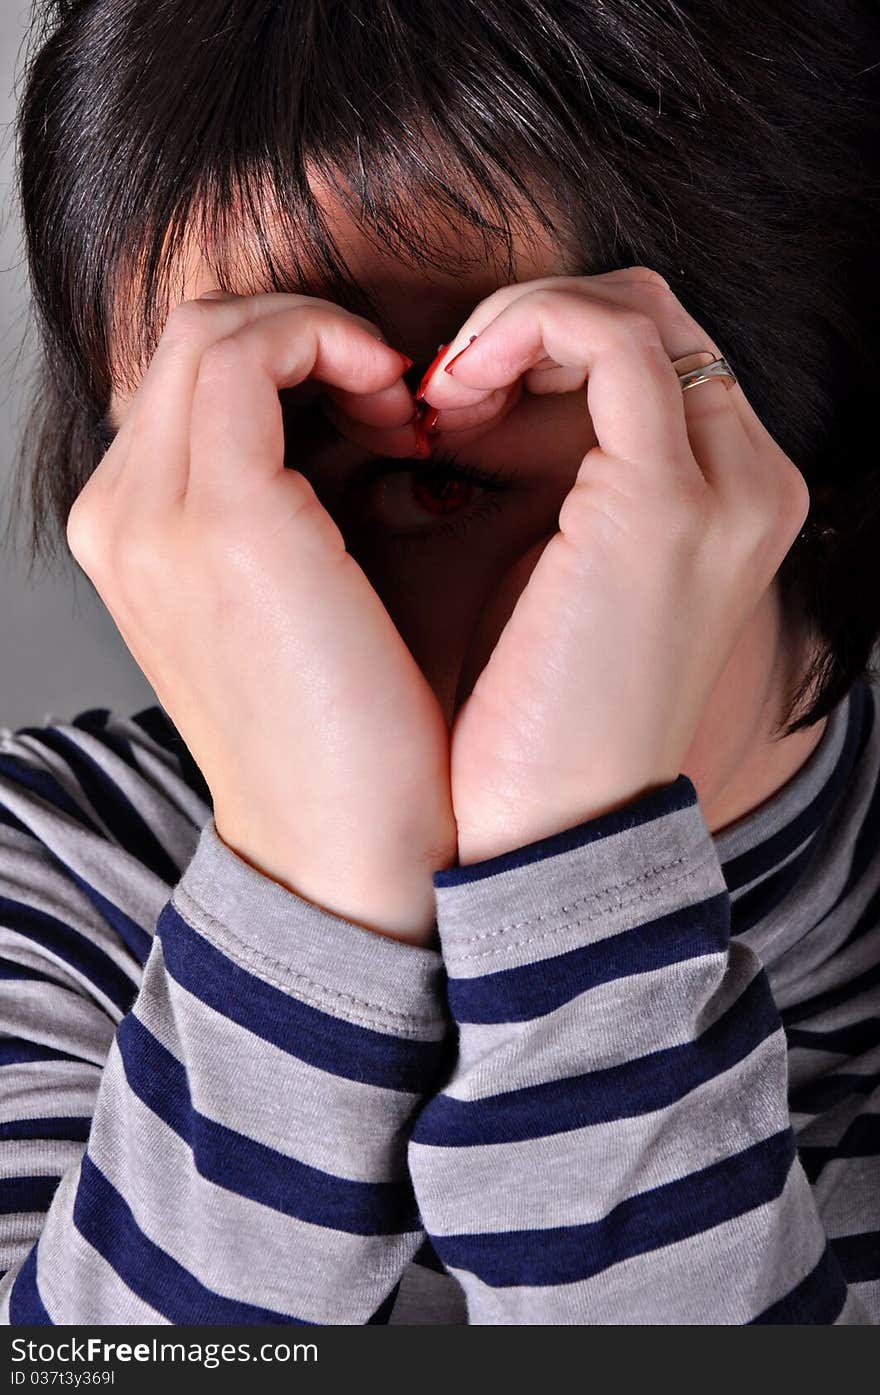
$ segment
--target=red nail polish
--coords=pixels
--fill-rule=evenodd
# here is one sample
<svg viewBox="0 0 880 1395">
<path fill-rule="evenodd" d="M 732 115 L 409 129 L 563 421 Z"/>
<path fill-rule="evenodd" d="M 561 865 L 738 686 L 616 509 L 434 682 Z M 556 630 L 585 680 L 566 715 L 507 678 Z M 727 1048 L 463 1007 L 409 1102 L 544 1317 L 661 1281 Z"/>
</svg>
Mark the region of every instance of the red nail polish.
<svg viewBox="0 0 880 1395">
<path fill-rule="evenodd" d="M 409 357 L 396 350 L 393 351 L 402 359 L 404 366 L 404 371 L 407 371 L 413 364 L 413 360 Z"/>
<path fill-rule="evenodd" d="M 453 366 L 458 360 L 467 350 L 477 337 L 477 335 L 470 336 L 468 344 L 445 365 L 444 371 L 452 375 L 452 370 Z"/>
<path fill-rule="evenodd" d="M 426 432 L 436 432 L 440 429 L 437 425 L 437 420 L 440 413 L 440 408 L 431 408 L 425 415 L 423 421 L 423 425 Z"/>
<path fill-rule="evenodd" d="M 424 397 L 428 381 L 436 367 L 440 358 L 449 346 L 448 343 L 440 345 L 437 353 L 422 378 L 415 395 L 416 400 L 420 400 Z"/>
</svg>

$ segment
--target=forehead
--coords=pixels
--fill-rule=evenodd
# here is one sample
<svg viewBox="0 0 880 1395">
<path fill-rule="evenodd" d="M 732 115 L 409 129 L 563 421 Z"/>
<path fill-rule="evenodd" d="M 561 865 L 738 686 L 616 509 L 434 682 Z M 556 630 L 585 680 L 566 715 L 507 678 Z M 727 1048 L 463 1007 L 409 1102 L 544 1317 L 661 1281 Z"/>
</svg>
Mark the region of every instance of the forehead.
<svg viewBox="0 0 880 1395">
<path fill-rule="evenodd" d="M 500 285 L 570 272 L 561 250 L 536 217 L 522 213 L 511 231 L 512 274 L 500 239 L 494 243 L 466 222 L 458 224 L 423 215 L 416 223 L 423 246 L 454 264 L 447 270 L 410 258 L 406 244 L 394 248 L 382 242 L 373 229 L 353 216 L 334 185 L 313 170 L 308 178 L 336 252 L 355 282 L 375 306 L 375 320 L 386 337 L 418 363 L 431 361 L 439 341 L 450 338 L 475 306 Z M 201 222 L 193 218 L 168 259 L 166 283 L 167 307 L 198 296 L 221 282 L 241 295 L 274 290 L 260 255 L 260 237 L 272 248 L 276 266 L 285 266 L 284 237 L 272 208 L 261 211 L 260 235 L 251 220 L 229 218 L 221 251 L 206 247 Z M 116 419 L 135 390 L 141 367 L 127 362 L 122 342 L 110 331 L 115 351 L 111 413 Z M 329 294 L 314 262 L 306 261 L 306 278 L 292 276 L 285 288 L 346 304 L 345 293 Z M 130 326 L 134 307 L 121 297 L 116 306 Z M 346 306 L 363 315 L 364 310 L 354 304 Z"/>
</svg>

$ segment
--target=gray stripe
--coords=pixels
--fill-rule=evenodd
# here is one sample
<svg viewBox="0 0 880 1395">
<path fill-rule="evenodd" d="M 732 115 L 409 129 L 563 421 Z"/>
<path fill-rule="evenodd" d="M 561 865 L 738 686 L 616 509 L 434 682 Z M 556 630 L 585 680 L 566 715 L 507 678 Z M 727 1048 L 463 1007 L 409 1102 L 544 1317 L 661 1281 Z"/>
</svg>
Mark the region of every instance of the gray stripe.
<svg viewBox="0 0 880 1395">
<path fill-rule="evenodd" d="M 23 980 L 0 980 L 0 1009 L 5 1033 L 63 1051 L 80 1059 L 102 1066 L 116 1029 L 101 1008 L 71 990 L 43 982 Z"/>
<path fill-rule="evenodd" d="M 0 1178 L 35 1176 L 60 1176 L 71 1166 L 79 1162 L 85 1146 L 82 1141 L 51 1139 L 15 1139 L 4 1140 L 0 1154 Z"/>
<path fill-rule="evenodd" d="M 157 961 L 150 994 L 140 1000 L 135 1014 L 173 1055 L 185 1058 L 193 1105 L 203 1114 L 289 1156 L 333 1174 L 367 1182 L 387 1180 L 404 1166 L 406 1126 L 418 1102 L 418 1096 L 340 1077 L 299 1060 L 211 1009 L 161 972 L 161 946 L 157 944 Z M 235 1062 L 231 1069 L 217 1069 L 217 1061 Z M 185 1050 L 181 1052 L 180 1029 L 185 1031 Z"/>
<path fill-rule="evenodd" d="M 825 1240 L 808 1186 L 800 1169 L 793 1169 L 778 1200 L 681 1242 L 629 1258 L 584 1281 L 549 1287 L 523 1286 L 493 1289 L 465 1271 L 452 1270 L 467 1291 L 471 1323 L 537 1325 L 728 1324 L 742 1325 L 777 1301 L 811 1271 L 824 1251 Z"/>
<path fill-rule="evenodd" d="M 676 1180 L 731 1155 L 787 1127 L 784 1041 L 781 1031 L 764 1042 L 747 1060 L 695 1089 L 671 1108 L 525 1141 L 504 1143 L 504 1174 L 499 1178 L 499 1144 L 450 1148 L 409 1142 L 408 1159 L 420 1205 L 427 1209 L 433 1235 L 462 1234 L 583 1224 L 601 1220 L 627 1197 Z"/>
<path fill-rule="evenodd" d="M 828 1161 L 813 1186 L 814 1192 L 829 1235 L 835 1238 L 880 1230 L 880 1188 L 878 1181 L 876 1156 L 863 1159 L 846 1158 Z"/>
<path fill-rule="evenodd" d="M 26 791 L 7 791 L 0 780 L 0 801 L 31 829 L 45 847 L 40 856 L 32 851 L 27 868 L 19 861 L 3 874 L 16 889 L 9 893 L 67 922 L 96 943 L 136 982 L 139 966 L 70 876 L 47 864 L 46 848 L 112 904 L 125 909 L 125 914 L 146 932 L 151 933 L 159 913 L 168 898 L 170 888 L 141 862 L 105 840 L 83 830 L 72 819 Z"/>
<path fill-rule="evenodd" d="M 554 956 L 587 943 L 594 943 L 727 890 L 699 805 L 695 805 L 523 867 L 512 868 L 464 885 L 437 888 L 438 928 L 444 957 L 454 977 L 474 977 Z"/>
<path fill-rule="evenodd" d="M 359 927 L 299 897 L 296 893 L 258 872 L 223 843 L 211 818 L 202 831 L 196 854 L 174 891 L 173 900 L 186 921 L 234 961 L 323 1010 L 354 1023 L 421 1040 L 440 1040 L 447 1026 L 440 999 L 442 960 L 439 950 L 408 944 Z M 333 986 L 350 982 L 351 992 Z M 234 927 L 246 927 L 246 940 Z"/>
<path fill-rule="evenodd" d="M 53 1115 L 88 1117 L 92 1112 L 101 1077 L 100 1071 L 95 1066 L 57 1060 L 20 1063 L 4 1066 L 0 1072 L 0 1120 L 7 1122 L 17 1119 L 38 1118 Z"/>
<path fill-rule="evenodd" d="M 623 988 L 620 979 L 594 986 L 557 1009 L 529 1022 L 526 1036 L 521 1027 L 512 1033 L 510 1024 L 465 1024 L 459 1039 L 459 1067 L 453 1079 L 444 1086 L 444 1093 L 454 1098 L 476 1099 L 534 1084 L 628 1063 L 636 1058 L 694 1040 L 694 1032 L 704 1033 L 728 1011 L 760 971 L 760 965 L 748 951 L 736 944 L 732 946 L 726 974 L 721 975 L 726 961 L 721 954 L 690 960 L 628 979 Z M 620 1019 L 620 1000 L 622 990 L 632 998 L 623 1031 Z M 681 1010 L 688 1004 L 688 1018 Z"/>
<path fill-rule="evenodd" d="M 844 1309 L 839 1322 L 846 1321 L 860 1325 L 880 1325 L 880 1279 L 850 1284 Z"/>
<path fill-rule="evenodd" d="M 153 1308 L 137 1297 L 99 1253 L 84 1239 L 72 1220 L 73 1206 L 80 1173 L 78 1166 L 63 1178 L 55 1195 L 37 1249 L 37 1283 L 43 1303 L 55 1324 L 102 1323 L 158 1324 L 166 1321 Z"/>
<path fill-rule="evenodd" d="M 394 1236 L 360 1236 L 301 1221 L 215 1185 L 195 1171 L 190 1148 L 127 1089 L 115 1045 L 111 1052 L 100 1097 L 96 1131 L 88 1149 L 95 1163 L 127 1201 L 144 1233 L 205 1285 L 223 1295 L 321 1323 L 338 1322 L 342 1313 L 353 1323 L 365 1323 L 386 1296 L 396 1276 L 416 1252 L 424 1237 L 421 1230 Z M 175 1186 L 166 1186 L 166 1179 L 174 1177 Z"/>
</svg>

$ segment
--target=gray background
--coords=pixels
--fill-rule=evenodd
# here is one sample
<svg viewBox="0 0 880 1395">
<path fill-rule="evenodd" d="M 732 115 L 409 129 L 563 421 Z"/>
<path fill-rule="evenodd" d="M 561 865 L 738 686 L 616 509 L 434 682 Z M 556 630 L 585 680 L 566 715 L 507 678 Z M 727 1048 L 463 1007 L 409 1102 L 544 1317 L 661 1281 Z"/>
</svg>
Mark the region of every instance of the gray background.
<svg viewBox="0 0 880 1395">
<path fill-rule="evenodd" d="M 23 531 L 17 547 L 0 547 L 0 729 L 34 725 L 49 717 L 65 720 L 89 706 L 105 706 L 128 714 L 156 701 L 155 694 L 123 642 L 109 614 L 87 579 L 71 559 L 67 572 L 46 576 L 42 567 L 28 580 Z M 0 203 L 2 214 L 0 234 L 0 529 L 5 529 L 10 510 L 9 477 L 14 462 L 34 350 L 21 229 L 14 187 L 15 136 L 13 126 L 16 97 L 21 85 L 30 8 L 28 0 L 6 0 L 0 8 Z"/>
</svg>

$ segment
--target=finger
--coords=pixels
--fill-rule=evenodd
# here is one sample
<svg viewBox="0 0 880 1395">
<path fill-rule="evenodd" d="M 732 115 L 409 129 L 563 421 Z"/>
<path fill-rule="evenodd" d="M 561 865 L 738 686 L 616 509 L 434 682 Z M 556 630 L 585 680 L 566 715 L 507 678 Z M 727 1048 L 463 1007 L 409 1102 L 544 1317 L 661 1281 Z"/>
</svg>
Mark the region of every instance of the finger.
<svg viewBox="0 0 880 1395">
<path fill-rule="evenodd" d="M 762 432 L 760 438 L 748 430 L 739 403 L 748 403 L 739 385 L 731 385 L 729 379 L 717 378 L 682 391 L 688 436 L 697 463 L 722 503 L 742 505 L 773 493 L 774 480 L 765 449 L 770 433 Z M 721 358 L 721 350 L 706 331 L 688 313 L 665 282 L 646 269 L 644 276 L 633 276 L 635 268 L 590 279 L 592 294 L 612 303 L 639 309 L 652 317 L 670 362 L 703 349 Z"/>
<path fill-rule="evenodd" d="M 279 391 L 310 378 L 357 393 L 387 398 L 389 418 L 402 425 L 413 412 L 411 395 L 401 376 L 405 366 L 401 356 L 348 316 L 326 312 L 321 304 L 300 303 L 286 312 L 246 323 L 212 344 L 202 353 L 192 400 L 189 468 L 186 486 L 187 498 L 237 501 L 259 481 L 281 473 L 284 467 L 284 433 Z"/>
<path fill-rule="evenodd" d="M 512 383 L 546 358 L 571 371 L 567 380 L 587 384 L 587 404 L 599 444 L 605 452 L 651 472 L 658 464 L 687 477 L 697 470 L 687 435 L 682 390 L 654 322 L 645 314 L 594 295 L 544 288 L 526 293 L 511 301 L 468 347 L 455 366 L 456 383 L 487 392 Z M 434 405 L 455 405 L 452 389 L 438 386 L 428 394 Z"/>
<path fill-rule="evenodd" d="M 414 427 L 421 419 L 421 413 L 414 409 L 409 420 L 401 426 L 378 427 L 363 423 L 345 412 L 328 397 L 322 403 L 325 414 L 341 436 L 371 452 L 397 458 L 422 457 L 427 453 L 423 448 L 420 452 L 414 445 Z"/>
<path fill-rule="evenodd" d="M 425 416 L 425 425 L 430 440 L 454 436 L 457 440 L 467 431 L 469 440 L 476 439 L 497 427 L 516 407 L 521 399 L 523 391 L 523 380 L 519 379 L 512 385 L 489 393 L 480 402 L 468 407 L 438 410 L 434 409 Z"/>
<path fill-rule="evenodd" d="M 203 355 L 213 344 L 248 326 L 258 326 L 302 306 L 319 307 L 325 315 L 347 322 L 378 343 L 379 329 L 329 301 L 291 294 L 271 293 L 263 295 L 184 301 L 171 309 L 158 345 L 128 409 L 122 428 L 103 462 L 107 479 L 145 510 L 165 506 L 184 494 L 190 473 L 190 433 L 193 401 Z M 374 368 L 390 382 L 401 373 L 403 361 L 392 348 L 380 345 Z M 135 468 L 125 469 L 130 457 Z"/>
<path fill-rule="evenodd" d="M 606 284 L 611 287 L 631 288 L 632 295 L 651 313 L 659 316 L 668 324 L 673 318 L 680 332 L 674 342 L 679 346 L 678 351 L 670 350 L 673 360 L 692 352 L 707 350 L 715 357 L 723 356 L 716 342 L 683 306 L 668 283 L 650 268 L 631 267 L 617 270 L 589 278 L 590 283 L 599 283 L 596 289 L 600 292 Z M 749 402 L 740 383 L 735 384 L 719 379 L 715 383 L 699 385 L 701 390 L 717 392 L 722 389 L 728 392 L 727 402 L 736 409 L 745 430 L 756 449 L 766 444 L 769 433 Z M 692 395 L 697 390 L 693 388 L 687 391 Z M 688 405 L 694 405 L 691 397 Z"/>
</svg>

